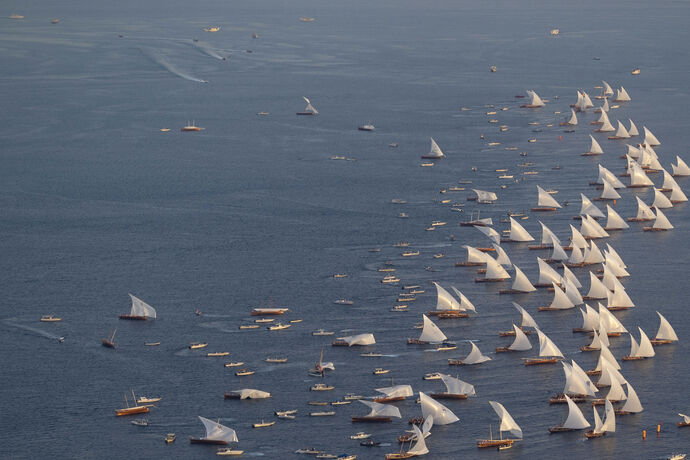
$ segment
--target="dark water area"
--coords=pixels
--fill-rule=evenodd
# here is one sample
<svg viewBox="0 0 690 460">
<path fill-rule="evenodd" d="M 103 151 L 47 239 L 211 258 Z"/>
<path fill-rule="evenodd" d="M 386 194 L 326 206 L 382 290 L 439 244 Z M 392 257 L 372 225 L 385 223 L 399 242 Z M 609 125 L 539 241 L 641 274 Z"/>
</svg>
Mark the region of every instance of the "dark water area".
<svg viewBox="0 0 690 460">
<path fill-rule="evenodd" d="M 474 283 L 475 269 L 453 266 L 467 255 L 461 245 L 485 246 L 487 239 L 473 228 L 457 225 L 479 210 L 502 231 L 507 211 L 527 211 L 536 204 L 536 185 L 560 191 L 554 198 L 570 206 L 519 222 L 537 238 L 542 220 L 565 242 L 583 193 L 593 199 L 598 162 L 616 173 L 623 172 L 625 144 L 595 133 L 605 154 L 584 158 L 597 114 L 586 112 L 572 134 L 559 127 L 580 89 L 597 96 L 602 79 L 627 90 L 633 100 L 609 111 L 609 118 L 650 128 L 662 143 L 656 150 L 668 171 L 677 154 L 688 161 L 688 2 L 508 2 L 395 1 L 135 2 L 7 2 L 0 5 L 0 335 L 2 378 L 0 456 L 7 458 L 215 458 L 214 447 L 190 445 L 186 437 L 204 435 L 198 414 L 235 429 L 246 457 L 301 458 L 292 452 L 308 445 L 369 460 L 398 450 L 396 438 L 421 411 L 414 398 L 398 403 L 403 419 L 376 426 L 352 425 L 349 416 L 366 412 L 364 405 L 333 406 L 335 417 L 311 418 L 309 400 L 334 401 L 349 392 L 370 396 L 393 381 L 427 393 L 442 390 L 442 382 L 421 380 L 425 372 L 448 372 L 474 385 L 478 396 L 462 401 L 444 401 L 461 422 L 432 428 L 427 459 L 480 458 L 660 458 L 690 447 L 676 413 L 687 411 L 689 367 L 686 283 L 689 221 L 686 203 L 664 212 L 675 228 L 671 232 L 643 233 L 641 223 L 605 239 L 621 255 L 631 276 L 621 280 L 637 308 L 615 314 L 630 331 L 657 332 L 659 310 L 673 325 L 681 341 L 658 348 L 654 359 L 622 363 L 622 372 L 638 393 L 645 411 L 617 419 L 617 432 L 586 442 L 582 432 L 549 435 L 547 429 L 564 421 L 566 408 L 548 405 L 548 397 L 563 390 L 561 365 L 525 367 L 520 359 L 537 353 L 496 354 L 492 351 L 511 342 L 496 333 L 520 320 L 510 301 L 521 303 L 565 354 L 586 369 L 593 369 L 599 354 L 578 351 L 589 339 L 570 331 L 582 322 L 578 310 L 537 313 L 553 296 L 544 290 L 525 295 L 498 296 L 499 285 Z M 433 352 L 404 342 L 420 332 L 412 327 L 437 303 L 432 281 L 459 288 L 478 308 L 473 318 L 436 322 L 459 345 L 457 351 Z M 476 441 L 498 425 L 489 400 L 500 401 L 523 429 L 524 439 L 509 451 L 477 450 Z M 238 330 L 255 319 L 248 313 L 271 300 L 291 310 L 282 320 L 303 319 L 285 331 Z M 144 429 L 114 414 L 131 388 L 139 395 L 161 396 Z M 329 346 L 332 338 L 311 336 L 320 327 L 344 335 L 372 332 L 377 344 L 360 350 Z M 547 251 L 529 251 L 526 244 L 503 244 L 507 253 L 532 281 L 538 276 L 536 256 L 547 257 Z M 306 374 L 321 352 L 337 368 L 323 380 L 336 388 L 325 394 L 308 391 L 318 380 Z M 129 312 L 129 292 L 158 309 L 156 321 L 119 321 L 116 315 Z M 623 189 L 614 209 L 625 218 L 636 214 L 636 195 L 651 204 L 652 189 Z M 493 360 L 477 366 L 449 367 L 446 360 L 468 354 L 471 339 Z M 391 312 L 402 285 L 420 285 L 423 291 L 405 312 Z M 223 400 L 223 392 L 241 388 L 268 390 L 273 398 L 254 401 Z M 447 155 L 433 167 L 420 167 L 432 136 Z M 362 429 L 392 446 L 366 449 L 348 437 Z M 493 206 L 467 202 L 471 187 L 496 192 L 499 198 Z M 297 418 L 254 430 L 250 424 L 274 419 L 274 410 L 298 409 Z M 528 88 L 549 101 L 543 109 L 519 109 Z M 387 286 L 376 269 L 391 261 L 401 282 Z M 224 361 L 242 361 L 257 373 L 240 379 Z M 312 118 L 294 115 L 305 107 L 301 96 L 308 96 L 320 113 Z M 629 352 L 626 336 L 610 340 L 617 358 Z M 394 243 L 405 240 L 421 255 L 403 258 Z M 117 350 L 103 348 L 99 341 L 117 327 Z M 573 268 L 587 292 L 590 268 Z M 64 318 L 59 324 L 38 322 L 47 313 Z M 286 364 L 264 363 L 272 355 L 287 355 Z M 206 358 L 206 351 L 229 351 L 228 358 Z M 192 341 L 209 342 L 205 350 L 188 350 Z M 203 132 L 179 132 L 192 120 Z M 177 442 L 166 446 L 162 437 L 177 432 Z M 361 351 L 383 352 L 382 358 L 364 358 Z M 375 366 L 392 370 L 385 376 L 372 375 Z M 468 191 L 439 193 L 452 186 L 466 186 Z M 517 180 L 497 179 L 503 168 Z M 354 300 L 351 307 L 332 303 L 342 298 Z M 592 421 L 590 404 L 582 404 L 584 416 Z M 375 132 L 356 130 L 370 120 Z M 435 219 L 448 224 L 426 231 Z M 450 210 L 453 203 L 465 205 L 463 213 Z M 662 174 L 650 176 L 660 188 Z M 687 191 L 688 178 L 676 178 Z"/>
</svg>

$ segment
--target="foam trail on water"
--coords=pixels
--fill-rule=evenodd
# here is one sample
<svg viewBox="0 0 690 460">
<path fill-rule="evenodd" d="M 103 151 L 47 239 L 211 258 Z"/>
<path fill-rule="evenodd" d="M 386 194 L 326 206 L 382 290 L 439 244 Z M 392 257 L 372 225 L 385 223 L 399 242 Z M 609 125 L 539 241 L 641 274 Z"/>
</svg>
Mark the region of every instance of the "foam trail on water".
<svg viewBox="0 0 690 460">
<path fill-rule="evenodd" d="M 11 322 L 12 321 L 5 320 L 4 323 L 11 326 L 24 330 L 49 339 L 56 340 L 60 337 L 56 335 L 37 328 L 32 327 Z"/>
<path fill-rule="evenodd" d="M 196 77 L 180 70 L 167 61 L 165 57 L 154 51 L 150 49 L 143 49 L 142 47 L 142 51 L 145 55 L 164 68 L 175 75 L 187 80 L 202 83 L 208 83 L 208 81 Z"/>
<path fill-rule="evenodd" d="M 206 54 L 216 59 L 221 60 L 226 60 L 226 57 L 225 57 L 221 55 L 212 48 L 207 45 L 207 44 L 199 42 L 192 42 L 192 45 Z"/>
</svg>

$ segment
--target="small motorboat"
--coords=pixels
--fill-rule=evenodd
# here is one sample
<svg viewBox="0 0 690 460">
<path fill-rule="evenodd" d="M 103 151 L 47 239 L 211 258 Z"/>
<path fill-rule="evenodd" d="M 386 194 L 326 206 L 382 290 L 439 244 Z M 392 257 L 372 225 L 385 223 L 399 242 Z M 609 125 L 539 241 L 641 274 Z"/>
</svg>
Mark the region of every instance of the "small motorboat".
<svg viewBox="0 0 690 460">
<path fill-rule="evenodd" d="M 160 397 L 149 398 L 142 396 L 136 400 L 137 404 L 142 404 L 153 403 L 161 401 L 162 398 Z"/>
<path fill-rule="evenodd" d="M 270 363 L 286 363 L 288 359 L 287 357 L 267 357 L 265 360 L 265 362 Z"/>
<path fill-rule="evenodd" d="M 176 437 L 175 433 L 168 433 L 165 438 L 165 442 L 167 443 L 171 443 L 175 441 Z"/>
<path fill-rule="evenodd" d="M 368 123 L 358 127 L 358 130 L 363 131 L 374 131 L 375 129 L 374 125 L 370 123 Z"/>
<path fill-rule="evenodd" d="M 204 348 L 208 346 L 208 343 L 194 342 L 190 344 L 188 348 L 193 350 L 195 349 L 199 349 Z"/>
<path fill-rule="evenodd" d="M 312 332 L 312 336 L 330 336 L 334 335 L 334 332 L 330 331 L 327 331 L 323 329 L 319 329 L 317 330 Z"/>
<path fill-rule="evenodd" d="M 381 442 L 377 442 L 372 439 L 367 439 L 367 440 L 360 442 L 361 447 L 362 446 L 369 447 L 375 447 L 380 446 Z"/>
<path fill-rule="evenodd" d="M 224 364 L 224 367 L 236 367 L 240 366 L 244 364 L 244 362 L 229 362 Z"/>
<path fill-rule="evenodd" d="M 247 369 L 241 369 L 235 372 L 236 377 L 237 376 L 247 376 L 252 375 L 256 372 L 255 371 Z"/>
<path fill-rule="evenodd" d="M 350 439 L 355 440 L 371 438 L 371 434 L 363 432 L 359 432 L 355 434 L 350 436 Z"/>
<path fill-rule="evenodd" d="M 45 315 L 41 317 L 40 321 L 43 322 L 58 322 L 62 321 L 62 318 L 54 316 L 55 315 Z"/>
<path fill-rule="evenodd" d="M 323 383 L 318 383 L 310 387 L 310 391 L 329 391 L 334 389 L 334 386 L 330 385 L 327 385 Z"/>
<path fill-rule="evenodd" d="M 275 425 L 276 422 L 274 421 L 268 422 L 264 422 L 263 420 L 259 423 L 255 423 L 251 426 L 253 426 L 253 428 L 258 428 L 267 427 Z"/>
<path fill-rule="evenodd" d="M 239 450 L 233 449 L 228 447 L 228 448 L 219 449 L 216 453 L 216 455 L 223 456 L 239 456 L 243 454 L 244 452 L 243 450 Z"/>
<path fill-rule="evenodd" d="M 373 371 L 374 376 L 375 375 L 381 375 L 389 373 L 390 371 L 389 369 L 377 368 Z"/>
<path fill-rule="evenodd" d="M 136 419 L 132 421 L 131 420 L 131 424 L 138 426 L 148 426 L 148 420 L 146 419 Z"/>
</svg>

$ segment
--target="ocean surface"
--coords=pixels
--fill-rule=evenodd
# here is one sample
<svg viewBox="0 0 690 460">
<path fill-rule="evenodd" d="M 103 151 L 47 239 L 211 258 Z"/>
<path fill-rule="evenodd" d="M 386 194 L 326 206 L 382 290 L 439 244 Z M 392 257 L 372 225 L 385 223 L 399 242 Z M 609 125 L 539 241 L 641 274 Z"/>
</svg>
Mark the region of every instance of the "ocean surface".
<svg viewBox="0 0 690 460">
<path fill-rule="evenodd" d="M 598 354 L 578 351 L 589 339 L 570 331 L 581 324 L 580 311 L 536 312 L 553 297 L 545 289 L 529 295 L 498 296 L 510 283 L 475 284 L 475 269 L 453 266 L 466 258 L 462 245 L 486 245 L 487 239 L 475 229 L 457 225 L 479 211 L 501 231 L 508 211 L 526 211 L 523 227 L 539 238 L 541 220 L 566 241 L 580 205 L 580 193 L 596 197 L 597 163 L 622 173 L 625 144 L 596 134 L 606 154 L 583 158 L 597 114 L 585 113 L 572 134 L 559 127 L 580 89 L 596 97 L 601 80 L 626 88 L 633 100 L 610 111 L 610 118 L 649 127 L 662 142 L 656 151 L 667 170 L 677 154 L 689 161 L 689 2 L 435 1 L 201 1 L 91 2 L 80 0 L 21 2 L 0 3 L 0 348 L 1 378 L 0 457 L 10 458 L 215 458 L 215 447 L 190 445 L 186 437 L 204 435 L 199 414 L 235 429 L 246 457 L 305 458 L 292 452 L 308 446 L 370 460 L 398 450 L 397 438 L 421 412 L 413 397 L 397 404 L 403 419 L 375 426 L 352 425 L 350 415 L 367 413 L 363 404 L 334 406 L 335 417 L 311 418 L 309 401 L 333 401 L 350 392 L 370 396 L 393 381 L 427 393 L 443 389 L 442 382 L 421 380 L 425 372 L 447 372 L 475 385 L 477 396 L 464 401 L 444 401 L 461 422 L 432 428 L 427 458 L 664 458 L 673 452 L 690 450 L 689 428 L 676 429 L 677 412 L 688 412 L 690 318 L 687 314 L 688 241 L 690 221 L 686 203 L 665 212 L 675 229 L 664 233 L 643 233 L 639 223 L 606 239 L 624 259 L 631 277 L 621 280 L 637 308 L 615 314 L 630 331 L 656 332 L 659 310 L 673 325 L 681 341 L 658 348 L 654 359 L 622 363 L 622 371 L 639 395 L 645 411 L 617 419 L 617 432 L 586 442 L 583 432 L 549 434 L 548 427 L 562 423 L 567 409 L 546 402 L 565 384 L 561 365 L 525 367 L 520 359 L 537 353 L 495 354 L 493 349 L 511 343 L 497 334 L 520 320 L 510 301 L 521 303 L 565 354 L 586 369 L 594 368 Z M 478 308 L 471 318 L 436 322 L 459 349 L 443 353 L 405 344 L 423 313 L 436 307 L 433 281 L 458 287 Z M 475 442 L 499 426 L 489 400 L 500 401 L 523 429 L 524 439 L 509 451 L 479 450 Z M 283 331 L 237 329 L 251 322 L 250 309 L 271 303 L 291 309 L 282 320 L 304 320 Z M 130 425 L 131 417 L 114 417 L 129 392 L 163 399 L 150 411 L 148 428 Z M 360 350 L 329 346 L 332 338 L 311 336 L 320 327 L 344 335 L 372 332 L 377 344 Z M 534 281 L 537 275 L 536 256 L 547 257 L 547 251 L 529 251 L 526 244 L 504 244 L 509 257 Z M 309 392 L 316 379 L 306 373 L 322 352 L 337 367 L 323 381 L 336 387 L 329 393 Z M 560 191 L 554 198 L 569 205 L 554 213 L 529 213 L 536 202 L 536 185 Z M 130 309 L 129 292 L 158 309 L 156 321 L 118 321 Z M 635 195 L 651 204 L 652 190 L 623 188 L 615 209 L 625 218 L 636 214 Z M 493 360 L 477 366 L 449 367 L 446 359 L 466 356 L 470 339 Z M 403 285 L 418 285 L 424 290 L 405 312 L 390 312 Z M 256 401 L 223 400 L 223 392 L 241 388 L 268 390 L 273 398 Z M 432 136 L 447 155 L 432 167 L 420 167 Z M 492 206 L 466 201 L 472 187 L 496 192 L 500 198 Z M 270 428 L 252 429 L 251 423 L 274 420 L 274 410 L 298 409 L 296 420 L 279 420 Z M 519 109 L 528 88 L 549 101 L 543 109 Z M 388 446 L 367 449 L 348 437 L 361 429 Z M 401 283 L 387 286 L 377 269 L 390 261 Z M 256 374 L 239 379 L 224 361 L 244 361 Z M 629 353 L 629 338 L 611 338 L 616 357 Z M 319 111 L 318 117 L 298 117 L 307 96 Z M 402 257 L 397 241 L 409 241 L 417 257 Z M 575 268 L 585 293 L 589 284 L 588 268 Z M 116 351 L 99 343 L 116 328 Z M 39 318 L 52 313 L 63 318 L 61 323 L 40 323 Z M 287 355 L 286 364 L 266 364 L 265 357 Z M 229 351 L 228 358 L 206 358 L 206 351 Z M 205 350 L 188 350 L 192 341 L 209 342 Z M 192 120 L 203 132 L 179 132 Z M 514 180 L 498 179 L 496 169 L 507 169 Z M 370 121 L 377 131 L 359 132 L 356 127 Z M 163 437 L 175 431 L 178 440 L 166 446 Z M 381 358 L 360 357 L 363 351 L 380 351 Z M 372 375 L 376 366 L 392 370 L 388 375 Z M 333 304 L 342 297 L 354 301 L 351 306 Z M 592 421 L 591 406 L 582 404 L 585 417 Z M 435 219 L 448 224 L 426 231 Z M 688 192 L 690 180 L 676 179 Z"/>
</svg>

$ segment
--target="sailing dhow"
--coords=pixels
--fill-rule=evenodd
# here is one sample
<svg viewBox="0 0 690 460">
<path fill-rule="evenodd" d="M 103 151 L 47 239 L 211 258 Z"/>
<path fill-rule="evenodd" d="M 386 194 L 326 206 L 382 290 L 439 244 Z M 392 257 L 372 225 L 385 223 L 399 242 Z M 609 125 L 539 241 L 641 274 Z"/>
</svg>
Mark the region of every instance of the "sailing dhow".
<svg viewBox="0 0 690 460">
<path fill-rule="evenodd" d="M 134 320 L 141 320 L 156 319 L 157 315 L 156 310 L 152 307 L 146 303 L 131 294 L 129 294 L 132 303 L 131 310 L 129 314 L 124 314 L 117 316 L 121 319 Z"/>
</svg>

